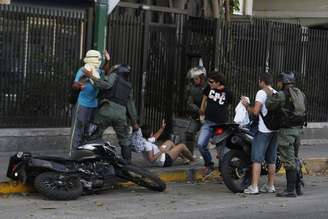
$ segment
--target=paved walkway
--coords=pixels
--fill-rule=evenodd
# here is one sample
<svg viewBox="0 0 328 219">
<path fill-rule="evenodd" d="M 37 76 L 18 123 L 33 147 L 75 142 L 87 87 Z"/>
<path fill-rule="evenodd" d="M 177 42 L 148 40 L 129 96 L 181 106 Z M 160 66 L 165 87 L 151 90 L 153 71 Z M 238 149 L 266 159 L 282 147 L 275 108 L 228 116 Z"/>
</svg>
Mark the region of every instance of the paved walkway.
<svg viewBox="0 0 328 219">
<path fill-rule="evenodd" d="M 319 158 L 323 158 L 328 159 L 328 144 L 316 144 L 312 145 L 303 145 L 300 149 L 300 157 L 305 160 L 308 159 Z M 144 166 L 148 167 L 157 172 L 166 172 L 182 170 L 186 170 L 188 167 L 188 165 L 184 165 L 182 160 L 178 159 L 174 164 L 174 166 L 166 168 L 155 167 L 151 167 L 148 163 L 144 161 L 141 153 L 133 153 L 133 163 L 140 166 Z M 7 181 L 6 174 L 9 158 L 13 153 L 0 153 L 0 182 Z M 50 156 L 67 156 L 66 152 L 60 151 L 52 151 Z M 45 155 L 49 156 L 49 152 L 35 152 L 34 155 Z M 197 165 L 200 167 L 204 164 L 202 160 L 203 159 L 198 159 Z M 198 150 L 195 150 L 195 154 L 198 158 L 200 157 Z M 213 158 L 215 158 L 215 150 L 212 150 Z"/>
</svg>

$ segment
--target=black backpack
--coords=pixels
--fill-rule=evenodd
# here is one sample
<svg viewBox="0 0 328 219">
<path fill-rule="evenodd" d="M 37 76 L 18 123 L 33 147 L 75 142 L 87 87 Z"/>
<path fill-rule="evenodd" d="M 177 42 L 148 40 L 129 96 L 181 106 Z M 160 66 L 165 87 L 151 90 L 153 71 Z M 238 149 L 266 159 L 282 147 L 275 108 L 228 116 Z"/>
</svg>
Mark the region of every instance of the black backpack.
<svg viewBox="0 0 328 219">
<path fill-rule="evenodd" d="M 260 116 L 261 116 L 266 127 L 271 130 L 275 131 L 281 128 L 282 113 L 281 110 L 273 111 L 269 111 L 269 109 L 266 115 L 267 116 L 263 116 L 262 112 L 260 110 Z"/>
<path fill-rule="evenodd" d="M 73 89 L 72 84 L 73 86 L 74 81 L 74 79 L 69 85 L 68 91 L 68 95 L 67 98 L 69 103 L 73 105 L 75 105 L 77 102 L 79 96 L 80 90 L 79 88 L 79 90 Z"/>
<path fill-rule="evenodd" d="M 307 119 L 306 109 L 305 104 L 305 96 L 303 92 L 299 89 L 294 87 L 290 87 L 287 91 L 284 92 L 286 96 L 286 100 L 285 105 L 283 108 L 275 110 L 268 110 L 267 116 L 263 116 L 262 112 L 259 112 L 267 128 L 271 130 L 277 130 L 280 128 L 289 128 L 297 126 L 302 126 L 306 125 Z"/>
<path fill-rule="evenodd" d="M 73 105 L 75 105 L 77 103 L 80 91 L 81 91 L 80 89 L 78 90 L 74 89 L 72 86 L 75 82 L 75 80 L 76 74 L 73 74 L 69 84 L 68 93 L 67 98 L 69 103 Z M 82 76 L 79 81 L 81 82 L 85 82 L 87 79 L 87 77 L 83 76 Z"/>
</svg>

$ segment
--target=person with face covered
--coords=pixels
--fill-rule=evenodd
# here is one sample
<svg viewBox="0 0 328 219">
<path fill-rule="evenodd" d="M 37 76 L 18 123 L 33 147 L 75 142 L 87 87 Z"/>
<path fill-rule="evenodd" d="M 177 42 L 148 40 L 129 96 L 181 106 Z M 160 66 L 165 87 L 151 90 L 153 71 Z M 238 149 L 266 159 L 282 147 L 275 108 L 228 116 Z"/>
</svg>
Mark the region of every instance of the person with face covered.
<svg viewBox="0 0 328 219">
<path fill-rule="evenodd" d="M 95 116 L 94 122 L 98 129 L 92 134 L 91 139 L 98 139 L 102 137 L 104 131 L 110 126 L 112 126 L 117 136 L 121 150 L 122 157 L 129 163 L 131 163 L 131 152 L 132 148 L 130 131 L 128 123 L 129 118 L 134 128 L 138 128 L 137 119 L 137 113 L 133 97 L 132 85 L 128 80 L 131 69 L 129 65 L 124 64 L 120 64 L 115 66 L 111 69 L 110 73 L 105 75 L 104 77 L 98 78 L 90 72 L 86 73 L 87 77 L 94 82 L 95 87 L 101 90 L 102 93 L 98 111 Z"/>
<path fill-rule="evenodd" d="M 94 116 L 95 111 L 98 105 L 97 95 L 99 90 L 94 86 L 94 81 L 86 76 L 87 72 L 88 73 L 92 74 L 95 78 L 99 79 L 104 73 L 100 67 L 102 62 L 102 56 L 99 51 L 95 50 L 89 50 L 83 60 L 85 65 L 78 70 L 73 84 L 73 89 L 80 90 L 76 107 L 75 120 L 74 120 L 72 136 L 71 143 L 71 157 L 74 152 L 78 146 L 82 145 L 84 142 L 89 129 L 90 124 Z M 106 66 L 110 59 L 109 53 L 105 52 L 105 56 L 106 60 L 104 66 Z"/>
</svg>

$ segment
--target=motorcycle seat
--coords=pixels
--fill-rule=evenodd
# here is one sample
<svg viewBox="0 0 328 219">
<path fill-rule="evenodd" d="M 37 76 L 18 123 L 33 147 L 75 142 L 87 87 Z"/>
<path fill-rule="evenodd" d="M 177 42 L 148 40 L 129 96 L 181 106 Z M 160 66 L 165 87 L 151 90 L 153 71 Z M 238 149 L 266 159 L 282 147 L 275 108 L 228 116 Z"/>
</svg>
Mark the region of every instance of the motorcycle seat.
<svg viewBox="0 0 328 219">
<path fill-rule="evenodd" d="M 89 150 L 74 150 L 76 151 L 72 151 L 71 155 L 71 159 L 78 161 L 80 161 L 92 159 L 96 159 L 100 157 L 100 156 L 96 154 Z"/>
<path fill-rule="evenodd" d="M 245 128 L 241 128 L 242 131 L 247 134 L 251 136 L 252 137 L 254 137 L 255 133 L 251 132 L 249 129 Z"/>
</svg>

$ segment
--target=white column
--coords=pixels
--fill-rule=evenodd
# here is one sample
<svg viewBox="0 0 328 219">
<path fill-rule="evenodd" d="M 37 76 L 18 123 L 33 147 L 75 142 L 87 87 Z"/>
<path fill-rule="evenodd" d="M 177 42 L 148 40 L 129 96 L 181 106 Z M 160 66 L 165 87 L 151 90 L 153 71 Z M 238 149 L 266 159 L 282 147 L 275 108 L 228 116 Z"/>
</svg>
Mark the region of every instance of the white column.
<svg viewBox="0 0 328 219">
<path fill-rule="evenodd" d="M 244 15 L 247 15 L 252 16 L 253 14 L 253 0 L 244 0 Z"/>
</svg>

